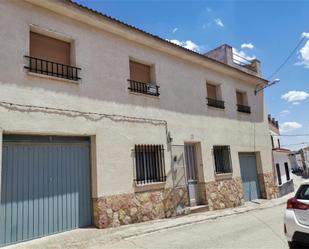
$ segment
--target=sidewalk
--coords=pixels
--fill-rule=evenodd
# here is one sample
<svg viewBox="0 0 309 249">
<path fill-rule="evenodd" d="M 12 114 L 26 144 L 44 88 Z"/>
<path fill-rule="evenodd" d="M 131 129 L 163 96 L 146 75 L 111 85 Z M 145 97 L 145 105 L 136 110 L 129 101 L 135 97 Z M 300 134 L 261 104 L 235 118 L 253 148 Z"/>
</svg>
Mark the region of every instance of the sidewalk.
<svg viewBox="0 0 309 249">
<path fill-rule="evenodd" d="M 197 213 L 187 215 L 174 218 L 156 220 L 137 224 L 122 226 L 117 228 L 105 229 L 102 230 L 94 228 L 79 229 L 34 240 L 7 247 L 8 248 L 62 248 L 98 248 L 104 245 L 124 239 L 147 234 L 159 231 L 192 224 L 199 223 L 224 217 L 240 214 L 254 210 L 265 209 L 280 205 L 286 203 L 287 199 L 292 197 L 294 193 L 288 195 L 277 199 L 269 200 L 258 200 L 254 202 L 248 202 L 243 206 L 235 208 Z"/>
</svg>

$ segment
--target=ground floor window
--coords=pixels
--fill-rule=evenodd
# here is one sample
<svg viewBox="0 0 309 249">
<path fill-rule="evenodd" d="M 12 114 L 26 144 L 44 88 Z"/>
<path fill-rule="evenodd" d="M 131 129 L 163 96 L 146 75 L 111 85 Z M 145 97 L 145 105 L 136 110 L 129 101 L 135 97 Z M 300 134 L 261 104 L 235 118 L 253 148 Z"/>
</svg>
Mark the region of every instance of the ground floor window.
<svg viewBox="0 0 309 249">
<path fill-rule="evenodd" d="M 289 167 L 287 162 L 284 163 L 286 175 L 287 182 L 288 181 L 290 180 L 290 176 Z"/>
<path fill-rule="evenodd" d="M 164 182 L 166 179 L 165 171 L 164 154 L 164 149 L 163 145 L 135 145 L 134 151 L 135 157 L 135 179 L 134 179 L 137 184 L 141 184 L 159 182 Z"/>
<path fill-rule="evenodd" d="M 277 174 L 278 180 L 278 184 L 281 185 L 282 183 L 281 174 L 280 170 L 280 166 L 277 162 L 276 167 Z"/>
<path fill-rule="evenodd" d="M 231 173 L 232 173 L 231 157 L 230 152 L 230 147 L 228 146 L 215 146 L 214 145 L 213 150 L 215 165 L 215 170 L 216 174 Z"/>
</svg>

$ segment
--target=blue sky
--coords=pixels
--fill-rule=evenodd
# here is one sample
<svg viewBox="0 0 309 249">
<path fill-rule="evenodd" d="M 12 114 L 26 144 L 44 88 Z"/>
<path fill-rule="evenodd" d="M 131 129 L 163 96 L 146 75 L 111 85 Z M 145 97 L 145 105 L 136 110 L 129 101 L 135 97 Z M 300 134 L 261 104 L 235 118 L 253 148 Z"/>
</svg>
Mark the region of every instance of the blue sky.
<svg viewBox="0 0 309 249">
<path fill-rule="evenodd" d="M 309 17 L 308 13 L 309 1 L 204 1 L 122 1 L 76 0 L 82 4 L 161 37 L 183 45 L 202 53 L 225 43 L 229 44 L 244 56 L 258 58 L 262 64 L 263 77 L 268 78 L 290 53 L 301 39 L 304 32 L 309 32 Z M 273 115 L 280 122 L 283 135 L 292 134 L 309 134 L 309 33 L 297 51 L 279 73 L 271 79 L 280 78 L 280 83 L 267 89 L 266 94 L 267 111 Z M 281 145 L 297 144 L 287 147 L 293 149 L 305 146 L 299 143 L 309 144 L 309 135 L 300 137 L 282 137 Z"/>
</svg>

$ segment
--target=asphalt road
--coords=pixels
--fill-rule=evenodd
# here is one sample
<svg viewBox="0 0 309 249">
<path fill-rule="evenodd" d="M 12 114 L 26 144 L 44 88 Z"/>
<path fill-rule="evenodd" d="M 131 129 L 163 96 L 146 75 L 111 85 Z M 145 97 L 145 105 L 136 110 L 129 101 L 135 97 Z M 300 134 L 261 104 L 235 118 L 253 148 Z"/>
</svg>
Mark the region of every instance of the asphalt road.
<svg viewBox="0 0 309 249">
<path fill-rule="evenodd" d="M 99 248 L 118 249 L 128 249 L 132 248 L 149 249 L 161 249 L 159 248 L 178 249 L 224 248 L 243 249 L 258 248 L 283 249 L 288 247 L 283 231 L 283 220 L 285 205 L 281 205 L 276 207 L 262 210 L 253 211 L 246 213 L 228 217 L 219 218 L 215 220 L 209 220 L 204 222 L 166 230 L 118 241 Z"/>
</svg>

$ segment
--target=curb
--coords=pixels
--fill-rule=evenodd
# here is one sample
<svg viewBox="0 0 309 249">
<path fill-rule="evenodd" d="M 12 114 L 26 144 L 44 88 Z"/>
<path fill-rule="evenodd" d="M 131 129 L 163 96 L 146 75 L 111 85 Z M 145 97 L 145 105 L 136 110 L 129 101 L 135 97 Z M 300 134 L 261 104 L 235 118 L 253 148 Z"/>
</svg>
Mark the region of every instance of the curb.
<svg viewBox="0 0 309 249">
<path fill-rule="evenodd" d="M 228 217 L 240 214 L 249 213 L 247 212 L 258 210 L 262 210 L 274 207 L 281 205 L 285 203 L 289 197 L 290 196 L 286 196 L 281 200 L 270 204 L 268 203 L 262 204 L 261 206 L 255 207 L 240 207 L 232 209 L 228 209 L 219 211 L 217 211 L 221 213 L 210 215 L 207 215 L 207 211 L 202 213 L 196 213 L 191 215 L 183 216 L 181 217 L 188 217 L 188 218 L 200 215 L 206 215 L 208 216 L 205 217 L 200 219 L 189 221 L 183 221 L 176 224 L 172 224 L 160 227 L 141 231 L 137 231 L 127 235 L 120 235 L 120 238 L 125 240 L 128 239 L 136 237 L 153 233 L 158 232 L 163 230 L 167 230 L 194 224 L 201 223 L 208 220 L 215 220 L 219 218 Z M 275 199 L 273 200 L 277 200 L 279 199 Z"/>
</svg>

